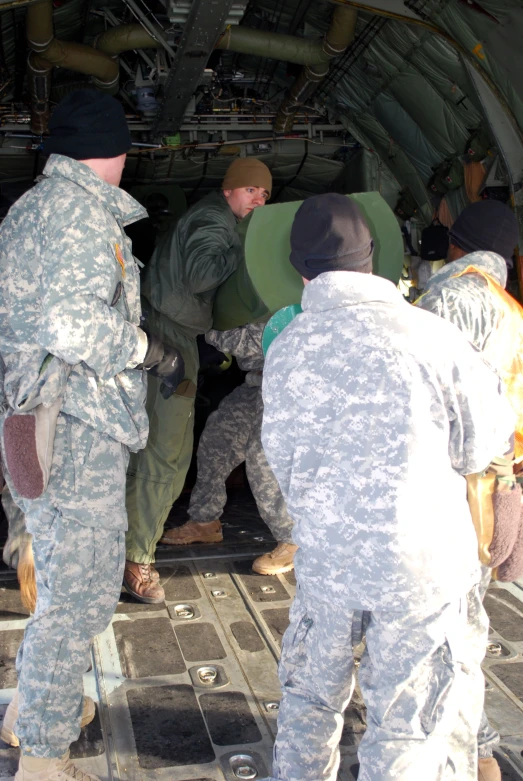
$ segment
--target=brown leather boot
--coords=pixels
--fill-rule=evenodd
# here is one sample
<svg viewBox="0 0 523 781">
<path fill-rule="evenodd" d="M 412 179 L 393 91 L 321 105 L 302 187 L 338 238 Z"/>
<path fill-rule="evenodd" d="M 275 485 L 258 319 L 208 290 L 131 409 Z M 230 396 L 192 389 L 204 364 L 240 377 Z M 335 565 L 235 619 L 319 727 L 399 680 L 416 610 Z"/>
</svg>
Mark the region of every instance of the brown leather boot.
<svg viewBox="0 0 523 781">
<path fill-rule="evenodd" d="M 479 758 L 478 763 L 478 781 L 502 781 L 501 770 L 497 761 L 493 756 L 488 758 Z"/>
<path fill-rule="evenodd" d="M 274 550 L 261 556 L 254 560 L 252 567 L 253 571 L 259 574 L 268 575 L 282 574 L 290 571 L 294 569 L 294 555 L 298 548 L 296 545 L 280 542 Z"/>
<path fill-rule="evenodd" d="M 137 600 L 149 604 L 155 604 L 165 601 L 165 592 L 158 580 L 154 580 L 151 572 L 152 566 L 149 564 L 141 564 L 126 560 L 123 582 L 124 587 L 127 592 Z"/>
<path fill-rule="evenodd" d="M 219 520 L 205 523 L 201 523 L 191 520 L 179 527 L 166 531 L 159 542 L 163 544 L 174 545 L 184 545 L 198 542 L 201 543 L 215 543 L 223 541 L 222 527 Z"/>
</svg>

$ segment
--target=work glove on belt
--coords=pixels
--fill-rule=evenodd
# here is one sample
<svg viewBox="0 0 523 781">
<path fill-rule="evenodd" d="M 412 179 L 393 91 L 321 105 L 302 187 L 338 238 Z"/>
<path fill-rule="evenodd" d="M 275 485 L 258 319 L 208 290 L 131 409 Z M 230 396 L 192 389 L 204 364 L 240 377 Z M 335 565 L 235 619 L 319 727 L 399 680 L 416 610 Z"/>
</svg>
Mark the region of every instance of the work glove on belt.
<svg viewBox="0 0 523 781">
<path fill-rule="evenodd" d="M 31 392 L 18 404 L 16 409 L 8 408 L 4 418 L 2 437 L 2 450 L 3 468 L 10 478 L 12 487 L 19 496 L 33 500 L 39 497 L 47 488 L 52 465 L 53 449 L 56 427 L 68 378 L 72 367 L 57 357 L 47 354 L 40 368 L 38 380 Z"/>
<path fill-rule="evenodd" d="M 485 565 L 493 569 L 493 579 L 510 582 L 519 578 L 523 573 L 523 525 L 522 492 L 521 484 L 514 476 L 512 458 L 495 458 L 484 473 L 467 476 L 469 506 L 478 538 L 478 549 L 480 561 Z"/>
<path fill-rule="evenodd" d="M 184 361 L 180 352 L 177 348 L 165 344 L 155 336 L 146 332 L 148 341 L 147 350 L 143 363 L 139 364 L 136 368 L 146 371 L 162 380 L 160 391 L 163 397 L 167 399 L 173 394 L 184 377 L 185 371 Z"/>
</svg>

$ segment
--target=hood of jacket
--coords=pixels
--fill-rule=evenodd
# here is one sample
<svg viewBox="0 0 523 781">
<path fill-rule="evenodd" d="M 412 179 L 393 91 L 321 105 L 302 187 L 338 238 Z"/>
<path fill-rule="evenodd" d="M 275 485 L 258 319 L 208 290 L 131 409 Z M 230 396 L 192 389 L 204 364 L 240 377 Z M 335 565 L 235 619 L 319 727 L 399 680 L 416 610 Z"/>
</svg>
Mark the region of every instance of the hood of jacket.
<svg viewBox="0 0 523 781">
<path fill-rule="evenodd" d="M 405 301 L 403 297 L 391 281 L 375 275 L 349 271 L 334 271 L 321 274 L 306 285 L 302 297 L 302 311 L 323 311 L 365 303 L 376 302 L 397 304 Z"/>
<path fill-rule="evenodd" d="M 129 194 L 120 188 L 106 182 L 102 179 L 88 166 L 81 162 L 59 154 L 51 154 L 43 172 L 43 176 L 51 178 L 66 178 L 96 197 L 103 205 L 112 214 L 122 227 L 126 226 L 148 216 L 146 210 Z"/>
<path fill-rule="evenodd" d="M 448 280 L 464 271 L 469 266 L 474 266 L 492 277 L 501 287 L 506 287 L 507 277 L 507 267 L 505 259 L 498 254 L 488 251 L 477 251 L 468 254 L 462 258 L 448 263 L 431 276 L 425 288 L 426 293 L 435 286 L 439 286 Z"/>
</svg>

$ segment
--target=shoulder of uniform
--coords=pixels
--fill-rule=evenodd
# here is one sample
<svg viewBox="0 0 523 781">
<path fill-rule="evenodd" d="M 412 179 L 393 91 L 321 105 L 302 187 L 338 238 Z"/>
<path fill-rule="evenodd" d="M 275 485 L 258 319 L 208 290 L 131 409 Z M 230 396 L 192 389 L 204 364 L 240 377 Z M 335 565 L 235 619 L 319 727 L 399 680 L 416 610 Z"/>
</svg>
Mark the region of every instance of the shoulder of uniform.
<svg viewBox="0 0 523 781">
<path fill-rule="evenodd" d="M 37 187 L 41 187 L 40 192 L 35 194 L 43 213 L 49 221 L 56 225 L 68 224 L 73 220 L 84 220 L 88 223 L 95 221 L 99 224 L 105 220 L 107 215 L 106 210 L 95 196 L 74 183 L 64 179 L 57 179 L 43 180 Z"/>
<path fill-rule="evenodd" d="M 204 197 L 204 198 L 192 207 L 195 213 L 205 213 L 208 215 L 223 216 L 223 218 L 235 222 L 234 216 L 227 202 L 221 193 L 217 192 L 213 192 Z"/>
</svg>

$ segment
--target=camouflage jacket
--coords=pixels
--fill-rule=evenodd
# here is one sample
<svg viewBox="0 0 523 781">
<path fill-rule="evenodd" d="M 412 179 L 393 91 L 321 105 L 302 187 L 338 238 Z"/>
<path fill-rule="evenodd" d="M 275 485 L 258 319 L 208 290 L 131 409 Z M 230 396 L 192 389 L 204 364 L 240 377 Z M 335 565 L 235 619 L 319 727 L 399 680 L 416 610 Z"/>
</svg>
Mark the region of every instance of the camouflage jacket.
<svg viewBox="0 0 523 781">
<path fill-rule="evenodd" d="M 239 235 L 236 230 L 237 220 L 222 193 L 212 192 L 192 207 L 163 239 L 155 250 L 147 268 L 143 284 L 143 295 L 154 308 L 175 323 L 185 333 L 191 336 L 206 333 L 212 326 L 212 308 L 217 288 L 234 272 L 242 256 L 243 250 Z"/>
<path fill-rule="evenodd" d="M 0 416 L 4 414 L 8 408 L 4 388 L 5 364 L 0 353 Z"/>
<path fill-rule="evenodd" d="M 132 368 L 143 358 L 145 337 L 140 329 L 139 271 L 122 227 L 145 216 L 143 208 L 124 191 L 105 182 L 84 164 L 61 155 L 51 155 L 40 181 L 12 206 L 0 229 L 0 267 L 2 275 L 0 294 L 0 350 L 6 365 L 4 389 L 10 408 L 19 409 L 36 397 L 47 403 L 63 394 L 63 411 L 135 450 L 145 446 L 149 428 L 144 405 L 145 379 L 142 372 Z"/>
<path fill-rule="evenodd" d="M 293 540 L 301 548 L 295 562 L 300 586 L 311 599 L 327 591 L 333 607 L 427 611 L 458 597 L 478 581 L 477 542 L 466 498 L 466 474 L 484 469 L 512 433 L 513 415 L 500 387 L 499 379 L 453 325 L 409 305 L 389 281 L 370 275 L 339 271 L 322 274 L 304 288 L 302 311 L 273 342 L 266 357 L 263 386 L 265 408 L 262 437 L 265 454 L 277 478 L 294 524 Z"/>
<path fill-rule="evenodd" d="M 485 280 L 477 275 L 470 274 L 455 278 L 470 265 L 474 266 L 488 274 L 501 286 L 505 287 L 507 279 L 506 261 L 494 252 L 478 251 L 469 254 L 458 260 L 448 263 L 440 269 L 429 279 L 424 294 L 417 300 L 416 305 L 454 323 L 467 337 L 470 342 L 481 352 L 485 350 L 490 336 L 496 328 L 501 314 L 495 298 L 490 291 Z"/>
<path fill-rule="evenodd" d="M 246 384 L 252 386 L 262 386 L 262 374 L 264 363 L 264 357 L 262 345 L 262 338 L 265 324 L 250 324 L 245 326 L 225 331 L 210 330 L 205 336 L 206 341 L 221 351 L 231 354 L 236 358 L 240 369 L 248 372 L 245 379 Z"/>
</svg>

